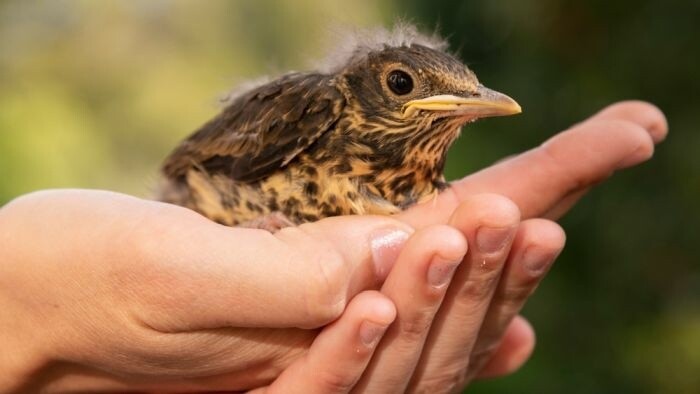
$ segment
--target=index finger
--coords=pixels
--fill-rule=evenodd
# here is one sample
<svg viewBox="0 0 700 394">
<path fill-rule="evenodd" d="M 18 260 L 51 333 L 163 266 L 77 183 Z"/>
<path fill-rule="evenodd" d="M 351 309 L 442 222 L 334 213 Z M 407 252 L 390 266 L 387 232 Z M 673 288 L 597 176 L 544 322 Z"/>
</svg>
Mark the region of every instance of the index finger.
<svg viewBox="0 0 700 394">
<path fill-rule="evenodd" d="M 496 164 L 452 183 L 451 187 L 439 195 L 436 201 L 423 203 L 399 215 L 401 219 L 416 227 L 439 223 L 446 223 L 454 209 L 469 195 L 487 192 L 501 194 L 509 198 L 517 204 L 524 218 L 541 216 L 551 211 L 569 196 L 578 197 L 590 187 L 608 177 L 617 170 L 636 165 L 650 158 L 653 153 L 654 145 L 664 139 L 668 129 L 664 114 L 651 104 L 639 102 L 623 102 L 607 107 L 592 117 L 553 137 L 540 146 L 524 153 Z M 557 211 L 557 215 L 562 215 L 568 207 Z"/>
</svg>

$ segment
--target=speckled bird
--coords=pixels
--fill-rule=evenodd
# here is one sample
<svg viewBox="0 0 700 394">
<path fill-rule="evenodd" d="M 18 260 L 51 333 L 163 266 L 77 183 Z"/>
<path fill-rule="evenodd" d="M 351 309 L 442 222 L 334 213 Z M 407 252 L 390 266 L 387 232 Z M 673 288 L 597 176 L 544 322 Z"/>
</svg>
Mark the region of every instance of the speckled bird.
<svg viewBox="0 0 700 394">
<path fill-rule="evenodd" d="M 390 215 L 432 197 L 446 186 L 443 170 L 448 148 L 458 136 L 462 126 L 479 118 L 517 114 L 522 110 L 512 98 L 482 86 L 472 71 L 447 50 L 445 42 L 434 36 L 421 35 L 412 26 L 402 26 L 390 31 L 380 30 L 356 37 L 331 63 L 314 72 L 290 73 L 236 95 L 217 116 L 191 135 L 167 158 L 162 169 L 164 179 L 159 190 L 159 199 L 190 208 L 222 224 L 264 228 L 270 230 L 337 215 L 366 214 Z"/>
</svg>

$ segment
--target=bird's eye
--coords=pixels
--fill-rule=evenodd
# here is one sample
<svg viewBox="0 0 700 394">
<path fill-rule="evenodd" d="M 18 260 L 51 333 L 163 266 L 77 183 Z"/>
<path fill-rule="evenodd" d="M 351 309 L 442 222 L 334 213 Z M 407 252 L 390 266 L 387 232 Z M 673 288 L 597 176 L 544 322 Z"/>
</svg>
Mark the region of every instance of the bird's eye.
<svg viewBox="0 0 700 394">
<path fill-rule="evenodd" d="M 413 90 L 413 81 L 410 75 L 404 71 L 398 70 L 393 70 L 388 74 L 387 79 L 387 84 L 390 90 L 394 93 L 398 95 L 405 95 L 409 93 Z"/>
</svg>

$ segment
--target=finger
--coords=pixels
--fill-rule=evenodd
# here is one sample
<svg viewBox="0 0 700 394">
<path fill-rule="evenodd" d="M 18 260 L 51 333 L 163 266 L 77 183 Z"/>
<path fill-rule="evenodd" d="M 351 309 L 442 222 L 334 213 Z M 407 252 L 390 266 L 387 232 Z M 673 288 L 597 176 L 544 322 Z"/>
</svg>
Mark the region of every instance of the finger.
<svg viewBox="0 0 700 394">
<path fill-rule="evenodd" d="M 267 388 L 253 391 L 253 393 L 320 393 L 329 394 L 349 392 L 361 377 L 387 327 L 395 320 L 396 311 L 392 302 L 379 292 L 369 291 L 360 294 L 353 299 L 339 320 L 324 328 L 311 346 L 307 355 L 290 366 Z"/>
<path fill-rule="evenodd" d="M 470 195 L 486 192 L 498 193 L 507 196 L 517 204 L 524 218 L 537 217 L 553 211 L 548 217 L 561 216 L 585 190 L 608 177 L 617 170 L 638 164 L 651 156 L 655 141 L 661 141 L 667 132 L 666 119 L 657 108 L 649 104 L 634 102 L 616 104 L 570 129 L 555 136 L 539 147 L 494 165 L 458 181 L 452 183 L 451 187 L 439 195 L 437 202 L 429 202 L 416 206 L 399 216 L 404 221 L 416 228 L 437 223 L 445 223 L 458 204 Z M 558 211 L 554 209 L 562 199 L 571 196 L 568 203 L 560 206 Z"/>
<path fill-rule="evenodd" d="M 537 217 L 550 210 L 565 197 L 578 192 L 598 183 L 608 177 L 616 170 L 628 167 L 650 158 L 653 151 L 653 142 L 648 132 L 640 126 L 632 122 L 623 120 L 589 120 L 552 138 L 540 146 L 512 159 L 488 168 L 454 183 L 452 189 L 461 201 L 465 196 L 485 191 L 497 192 L 514 200 L 519 207 L 524 217 Z"/>
<path fill-rule="evenodd" d="M 521 316 L 516 316 L 508 326 L 498 347 L 484 367 L 478 373 L 478 378 L 489 378 L 507 375 L 517 371 L 528 360 L 532 353 L 535 345 L 535 333 L 531 325 Z"/>
<path fill-rule="evenodd" d="M 458 208 L 450 220 L 450 224 L 458 229 L 466 236 L 471 247 L 462 264 L 456 273 L 443 303 L 434 321 L 434 326 L 426 342 L 426 349 L 437 349 L 433 351 L 424 353 L 419 363 L 414 376 L 415 392 L 427 392 L 438 388 L 442 391 L 453 391 L 463 387 L 470 355 L 491 300 L 500 278 L 502 269 L 509 251 L 519 223 L 519 213 L 516 206 L 506 198 L 495 195 L 475 195 L 467 198 Z"/>
<path fill-rule="evenodd" d="M 654 142 L 658 143 L 662 141 L 666 138 L 668 131 L 668 123 L 662 111 L 657 107 L 651 103 L 640 101 L 623 101 L 611 105 L 603 109 L 593 116 L 592 119 L 605 120 L 616 120 L 620 119 L 630 121 L 639 125 L 648 131 Z"/>
<path fill-rule="evenodd" d="M 541 217 L 552 220 L 556 220 L 561 217 L 567 212 L 586 194 L 590 191 L 591 187 L 587 187 L 580 190 L 576 190 L 562 197 L 559 201 L 554 203 L 549 209 L 541 213 Z"/>
<path fill-rule="evenodd" d="M 454 229 L 446 226 L 435 226 L 423 229 L 410 238 L 400 255 L 396 265 L 382 288 L 382 292 L 391 298 L 397 308 L 398 314 L 397 321 L 392 325 L 382 341 L 377 353 L 357 387 L 357 392 L 403 392 L 410 379 L 416 364 L 423 350 L 423 343 L 428 333 L 434 316 L 439 307 L 454 272 L 467 250 L 467 245 L 463 235 Z"/>
<path fill-rule="evenodd" d="M 499 345 L 508 326 L 524 305 L 563 248 L 565 241 L 564 231 L 556 223 L 541 219 L 532 219 L 522 223 L 519 228 L 497 289 L 492 299 L 470 357 L 467 381 L 477 374 L 492 357 Z"/>
<path fill-rule="evenodd" d="M 141 267 L 118 267 L 116 277 L 123 292 L 129 295 L 138 306 L 135 310 L 136 317 L 151 329 L 169 333 L 221 327 L 317 327 L 338 318 L 351 297 L 363 290 L 376 287 L 386 276 L 411 228 L 389 217 L 356 216 L 331 218 L 310 224 L 282 229 L 273 235 L 265 231 L 221 226 L 185 209 L 161 204 L 130 238 L 129 243 L 143 247 L 140 254 L 133 262 Z M 132 272 L 141 272 L 141 276 L 133 277 Z"/>
</svg>

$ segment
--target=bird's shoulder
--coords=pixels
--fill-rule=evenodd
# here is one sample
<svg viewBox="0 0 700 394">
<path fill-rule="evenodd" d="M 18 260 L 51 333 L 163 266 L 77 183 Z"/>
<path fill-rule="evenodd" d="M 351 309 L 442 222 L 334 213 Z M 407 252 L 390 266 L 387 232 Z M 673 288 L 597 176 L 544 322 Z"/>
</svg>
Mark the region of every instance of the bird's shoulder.
<svg viewBox="0 0 700 394">
<path fill-rule="evenodd" d="M 169 178 L 182 177 L 192 168 L 211 173 L 220 173 L 240 182 L 250 182 L 258 180 L 286 165 L 337 123 L 345 105 L 345 98 L 336 85 L 332 76 L 318 73 L 290 73 L 280 78 L 245 92 L 231 101 L 220 114 L 203 126 L 183 142 L 166 161 L 162 171 Z"/>
</svg>

